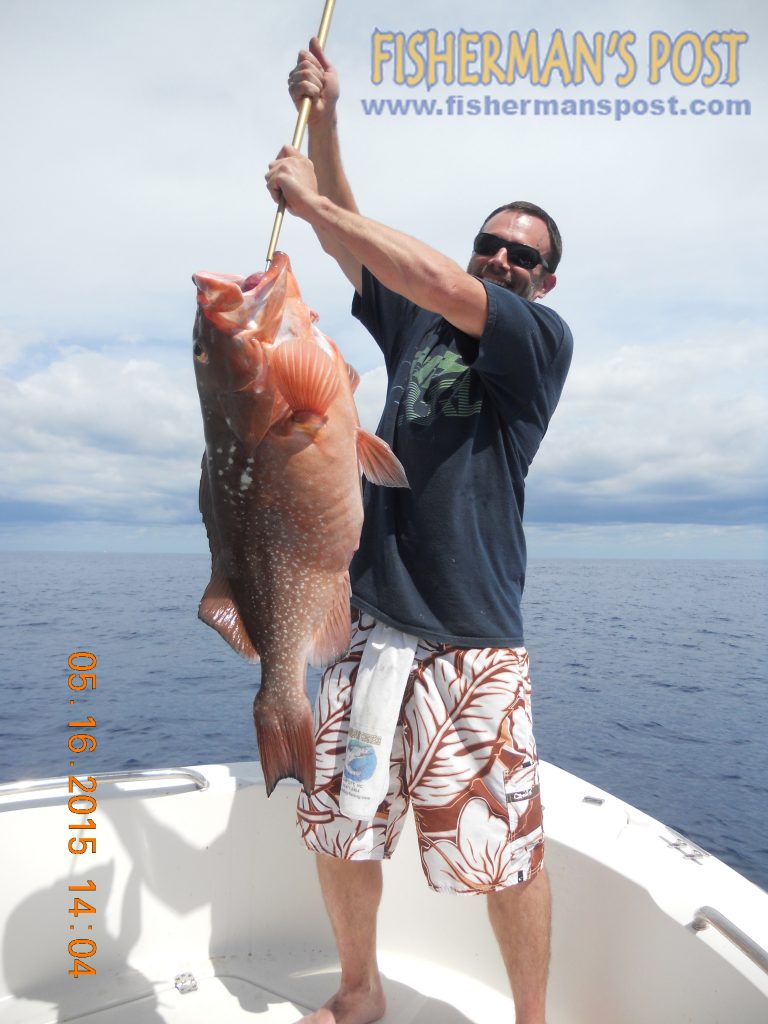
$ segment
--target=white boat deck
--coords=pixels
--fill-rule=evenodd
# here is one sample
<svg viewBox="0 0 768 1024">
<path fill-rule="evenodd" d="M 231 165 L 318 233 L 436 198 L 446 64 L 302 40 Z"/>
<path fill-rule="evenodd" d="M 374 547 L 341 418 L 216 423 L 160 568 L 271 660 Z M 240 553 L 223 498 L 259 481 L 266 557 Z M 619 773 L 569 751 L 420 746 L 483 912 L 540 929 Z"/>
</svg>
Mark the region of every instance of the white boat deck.
<svg viewBox="0 0 768 1024">
<path fill-rule="evenodd" d="M 323 1003 L 338 985 L 338 965 L 311 858 L 294 832 L 295 787 L 282 783 L 267 801 L 257 763 L 200 767 L 209 785 L 201 792 L 189 781 L 99 782 L 95 819 L 98 850 L 74 857 L 66 848 L 71 832 L 66 789 L 0 798 L 0 835 L 4 852 L 0 899 L 3 924 L 0 1024 L 204 1024 L 237 1024 L 242 1021 L 289 1024 Z M 697 933 L 691 927 L 699 907 L 713 905 L 762 947 L 768 949 L 768 895 L 643 814 L 550 765 L 541 766 L 548 843 L 547 859 L 554 895 L 553 949 L 549 1004 L 549 1024 L 767 1024 L 768 976 L 733 943 L 710 927 Z M 505 973 L 486 918 L 485 899 L 434 895 L 423 881 L 413 829 L 409 825 L 393 860 L 385 865 L 385 895 L 380 914 L 379 949 L 388 998 L 387 1024 L 488 1024 L 515 1019 Z M 72 978 L 68 942 L 93 936 L 95 974 Z M 94 881 L 93 914 L 72 917 L 70 885 Z"/>
<path fill-rule="evenodd" d="M 11 1024 L 57 1024 L 62 1021 L 97 1024 L 200 1024 L 205 1020 L 225 1024 L 293 1024 L 311 1011 L 314 1006 L 306 1005 L 274 983 L 261 985 L 252 977 L 253 965 L 235 958 L 227 958 L 215 964 L 209 962 L 198 964 L 194 972 L 195 988 L 182 995 L 172 983 L 164 982 L 132 998 L 126 991 L 119 994 L 120 1001 L 93 1011 L 80 1012 L 70 1007 L 6 1007 L 0 1010 L 0 1019 Z M 384 964 L 388 1009 L 385 1021 L 406 1024 L 462 1024 L 478 1020 L 514 1021 L 514 1010 L 508 998 L 465 979 L 459 987 L 455 978 L 443 978 L 443 998 L 429 995 L 389 975 L 392 970 L 396 976 L 401 964 Z M 317 972 L 314 987 L 322 988 L 323 997 L 334 988 L 338 980 L 338 971 L 330 969 Z M 461 1003 L 469 1003 L 469 1016 L 446 1000 L 454 997 Z M 477 1011 L 481 1005 L 488 1016 L 478 1018 Z M 287 988 L 296 988 L 296 981 L 288 980 Z M 418 983 L 425 989 L 431 986 L 422 980 Z"/>
</svg>

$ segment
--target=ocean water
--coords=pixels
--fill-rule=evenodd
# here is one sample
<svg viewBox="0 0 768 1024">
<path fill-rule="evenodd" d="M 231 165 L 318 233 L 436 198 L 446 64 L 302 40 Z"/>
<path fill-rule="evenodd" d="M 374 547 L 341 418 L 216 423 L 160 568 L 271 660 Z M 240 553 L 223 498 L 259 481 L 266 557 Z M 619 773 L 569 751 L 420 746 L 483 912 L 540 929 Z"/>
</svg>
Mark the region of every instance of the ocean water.
<svg viewBox="0 0 768 1024">
<path fill-rule="evenodd" d="M 768 642 L 768 562 L 540 560 L 529 565 L 525 602 L 527 642 L 532 661 L 535 729 L 540 756 L 611 792 L 660 819 L 768 890 Z M 72 758 L 78 774 L 135 767 L 164 767 L 250 759 L 257 755 L 250 708 L 259 683 L 259 668 L 241 661 L 214 632 L 197 620 L 197 606 L 209 576 L 208 556 L 0 553 L 0 633 L 3 673 L 0 713 L 0 781 L 68 775 Z M 97 687 L 75 694 L 67 687 L 69 654 L 84 649 L 97 655 Z M 95 718 L 96 749 L 72 754 L 67 741 L 77 732 L 66 723 L 86 720 Z M 310 670 L 309 689 L 316 688 L 318 674 Z"/>
</svg>

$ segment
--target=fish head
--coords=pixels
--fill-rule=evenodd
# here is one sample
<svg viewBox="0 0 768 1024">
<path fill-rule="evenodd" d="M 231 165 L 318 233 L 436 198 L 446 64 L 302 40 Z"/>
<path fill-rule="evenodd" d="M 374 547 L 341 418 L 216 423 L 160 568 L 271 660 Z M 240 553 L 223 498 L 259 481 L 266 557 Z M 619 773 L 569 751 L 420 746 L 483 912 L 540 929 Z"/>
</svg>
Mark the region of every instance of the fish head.
<svg viewBox="0 0 768 1024">
<path fill-rule="evenodd" d="M 201 272 L 192 276 L 198 291 L 198 309 L 193 336 L 193 353 L 198 390 L 205 420 L 216 414 L 251 452 L 262 439 L 284 404 L 270 377 L 268 351 L 285 332 L 285 309 L 298 294 L 287 255 L 277 252 L 268 271 L 247 276 Z"/>
<path fill-rule="evenodd" d="M 226 334 L 233 335 L 243 330 L 251 331 L 264 344 L 275 344 L 285 332 L 285 321 L 293 322 L 299 314 L 299 307 L 304 310 L 306 319 L 312 316 L 302 302 L 296 281 L 292 273 L 289 258 L 285 253 L 276 252 L 267 272 L 258 272 L 246 277 L 228 274 L 199 273 L 192 276 L 198 290 L 198 305 L 208 320 Z"/>
<path fill-rule="evenodd" d="M 313 436 L 325 422 L 325 414 L 338 391 L 340 370 L 346 367 L 336 347 L 316 327 L 317 315 L 303 303 L 287 254 L 277 252 L 266 272 L 253 274 L 246 278 L 227 274 L 199 273 L 192 276 L 198 290 L 198 312 L 194 335 L 194 353 L 197 382 L 206 423 L 216 412 L 226 423 L 217 430 L 233 432 L 251 452 L 278 420 L 293 412 L 292 428 Z"/>
</svg>

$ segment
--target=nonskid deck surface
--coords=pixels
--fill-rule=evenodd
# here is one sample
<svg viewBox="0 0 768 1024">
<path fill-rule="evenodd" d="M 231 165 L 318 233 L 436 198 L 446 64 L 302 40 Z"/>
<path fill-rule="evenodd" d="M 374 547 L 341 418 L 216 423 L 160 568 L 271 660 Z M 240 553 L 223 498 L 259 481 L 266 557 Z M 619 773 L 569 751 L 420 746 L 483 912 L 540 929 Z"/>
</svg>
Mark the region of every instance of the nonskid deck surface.
<svg viewBox="0 0 768 1024">
<path fill-rule="evenodd" d="M 0 1020 L 5 1024 L 181 1024 L 256 1024 L 294 1024 L 320 1005 L 338 986 L 340 978 L 337 968 L 329 966 L 293 974 L 279 965 L 254 964 L 250 959 L 226 957 L 226 964 L 200 963 L 171 981 L 158 983 L 150 990 L 119 993 L 122 986 L 118 980 L 113 991 L 105 990 L 103 1006 L 82 1013 L 71 1005 L 0 1004 Z M 512 1000 L 470 978 L 402 955 L 384 953 L 380 958 L 388 1008 L 383 1024 L 485 1024 L 489 1020 L 515 1021 Z M 271 984 L 252 975 L 272 974 L 275 979 Z"/>
<path fill-rule="evenodd" d="M 262 1020 L 266 1024 L 292 1024 L 311 1011 L 242 978 L 223 975 L 198 979 L 195 991 L 181 993 L 172 985 L 158 986 L 153 993 L 121 1003 L 81 1016 L 62 1018 L 56 1015 L 45 1019 L 45 1024 L 63 1021 L 81 1024 L 202 1024 L 207 1021 L 216 1024 L 244 1024 Z"/>
</svg>

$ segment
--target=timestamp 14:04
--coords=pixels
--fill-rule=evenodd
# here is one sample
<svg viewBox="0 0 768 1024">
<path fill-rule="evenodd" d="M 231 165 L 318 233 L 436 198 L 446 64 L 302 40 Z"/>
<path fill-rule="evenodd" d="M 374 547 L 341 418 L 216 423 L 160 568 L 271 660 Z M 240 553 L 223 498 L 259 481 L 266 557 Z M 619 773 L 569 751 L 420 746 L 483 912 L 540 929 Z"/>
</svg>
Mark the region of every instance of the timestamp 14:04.
<svg viewBox="0 0 768 1024">
<path fill-rule="evenodd" d="M 89 832 L 85 837 L 81 834 L 68 838 L 69 853 L 77 856 L 96 852 L 96 822 L 92 816 L 97 808 L 97 778 L 88 774 L 84 780 L 71 773 L 68 777 L 68 790 L 71 795 L 68 801 L 68 810 L 79 819 L 68 824 L 68 831 Z M 68 663 L 71 673 L 68 678 L 69 691 L 83 692 L 96 689 L 96 656 L 90 652 L 78 651 L 69 656 Z M 91 937 L 70 938 L 67 949 L 74 966 L 67 972 L 74 978 L 96 974 L 96 968 L 86 961 L 97 952 L 97 944 Z M 90 714 L 85 720 L 68 721 L 68 729 L 86 730 L 68 736 L 68 750 L 74 754 L 82 754 L 95 750 L 98 742 L 91 731 L 96 728 L 96 719 Z M 80 926 L 80 915 L 86 915 L 85 920 L 96 913 L 96 907 L 83 896 L 73 895 L 68 911 Z M 96 893 L 96 882 L 88 878 L 85 884 L 67 886 L 69 893 Z M 93 922 L 85 926 L 87 931 L 93 931 Z M 75 931 L 75 924 L 70 924 L 69 931 Z M 76 763 L 71 760 L 68 765 L 73 769 Z M 75 704 L 74 699 L 70 697 L 70 704 Z"/>
</svg>

